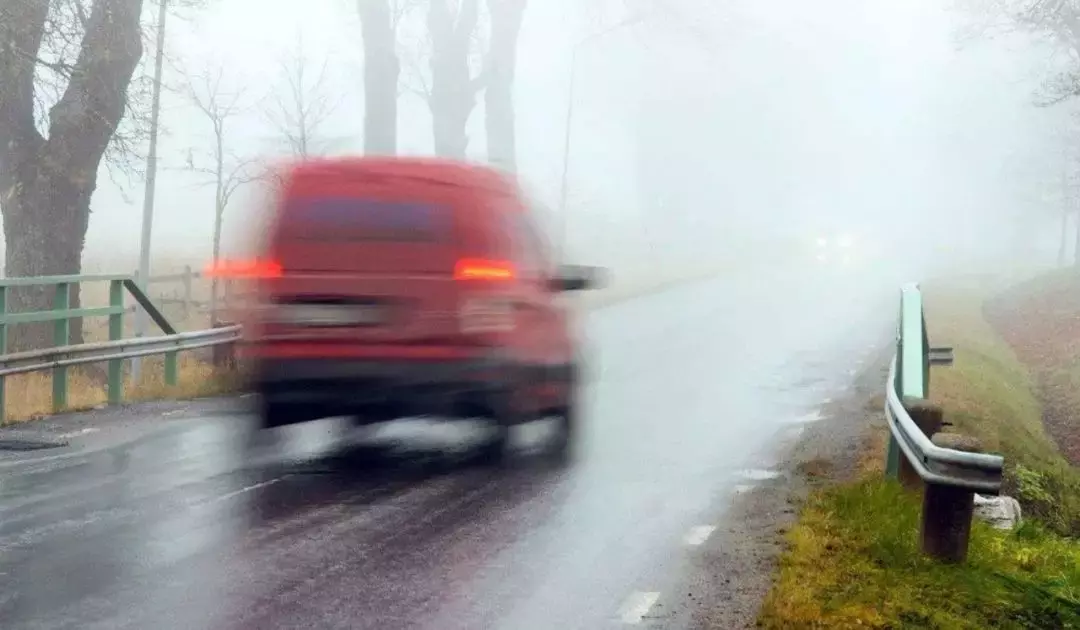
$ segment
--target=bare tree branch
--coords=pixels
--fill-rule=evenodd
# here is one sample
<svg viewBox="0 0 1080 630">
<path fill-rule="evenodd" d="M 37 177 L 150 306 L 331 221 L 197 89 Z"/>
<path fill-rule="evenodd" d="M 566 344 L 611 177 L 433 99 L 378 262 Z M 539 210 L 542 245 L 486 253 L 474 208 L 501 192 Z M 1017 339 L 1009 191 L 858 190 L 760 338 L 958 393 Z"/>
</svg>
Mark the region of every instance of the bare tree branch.
<svg viewBox="0 0 1080 630">
<path fill-rule="evenodd" d="M 310 72 L 302 38 L 298 37 L 295 50 L 288 56 L 280 59 L 281 83 L 269 97 L 273 104 L 265 112 L 266 117 L 285 143 L 290 153 L 297 157 L 304 157 L 324 151 L 329 141 L 322 135 L 322 128 L 337 110 L 341 102 L 341 97 L 331 98 L 327 82 L 328 60 L 323 60 L 313 76 Z"/>
<path fill-rule="evenodd" d="M 187 97 L 191 104 L 203 114 L 212 131 L 211 161 L 209 167 L 196 164 L 194 156 L 189 150 L 187 162 L 187 170 L 207 176 L 204 183 L 215 186 L 214 202 L 215 206 L 212 253 L 215 260 L 220 256 L 221 236 L 224 215 L 235 192 L 244 185 L 258 180 L 260 175 L 255 158 L 241 158 L 228 150 L 228 133 L 231 123 L 246 107 L 246 89 L 242 86 L 229 90 L 226 84 L 224 71 L 219 65 L 194 75 L 188 75 Z M 216 296 L 216 284 L 214 290 Z"/>
<path fill-rule="evenodd" d="M 1057 72 L 1046 79 L 1034 98 L 1036 106 L 1047 107 L 1058 104 L 1080 94 L 1080 0 L 956 0 L 956 5 L 973 16 L 975 23 L 961 35 L 964 39 L 971 39 L 976 36 L 993 37 L 1001 33 L 1019 32 L 1042 39 L 1055 45 L 1070 68 L 1062 72 Z"/>
</svg>

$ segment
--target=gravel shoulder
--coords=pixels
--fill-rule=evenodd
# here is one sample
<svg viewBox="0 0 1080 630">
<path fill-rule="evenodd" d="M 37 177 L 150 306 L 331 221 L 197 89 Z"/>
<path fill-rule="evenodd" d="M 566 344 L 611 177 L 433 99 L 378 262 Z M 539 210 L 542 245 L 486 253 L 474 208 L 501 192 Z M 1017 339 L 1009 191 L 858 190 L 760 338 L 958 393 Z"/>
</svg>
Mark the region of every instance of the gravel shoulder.
<svg viewBox="0 0 1080 630">
<path fill-rule="evenodd" d="M 730 526 L 715 532 L 692 558 L 682 591 L 684 600 L 674 605 L 664 626 L 699 630 L 736 630 L 754 627 L 762 603 L 770 589 L 779 557 L 784 549 L 783 535 L 798 517 L 799 506 L 815 485 L 853 479 L 858 472 L 868 440 L 874 439 L 870 427 L 885 427 L 880 402 L 892 348 L 882 347 L 854 378 L 852 387 L 844 394 L 821 407 L 822 419 L 807 425 L 796 440 L 780 447 L 780 460 L 775 470 L 781 474 L 774 479 L 757 483 L 747 491 L 737 493 L 727 506 L 724 521 Z"/>
</svg>

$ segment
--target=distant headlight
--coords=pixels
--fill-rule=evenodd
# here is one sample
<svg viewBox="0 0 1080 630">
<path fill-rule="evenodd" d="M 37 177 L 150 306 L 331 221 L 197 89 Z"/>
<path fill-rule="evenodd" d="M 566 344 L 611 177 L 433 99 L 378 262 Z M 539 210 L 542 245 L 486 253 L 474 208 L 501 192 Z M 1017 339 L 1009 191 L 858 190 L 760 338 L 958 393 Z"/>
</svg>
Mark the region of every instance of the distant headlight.
<svg viewBox="0 0 1080 630">
<path fill-rule="evenodd" d="M 828 243 L 826 238 L 822 237 L 819 237 L 816 242 L 817 242 L 817 246 L 822 248 L 826 247 Z"/>
</svg>

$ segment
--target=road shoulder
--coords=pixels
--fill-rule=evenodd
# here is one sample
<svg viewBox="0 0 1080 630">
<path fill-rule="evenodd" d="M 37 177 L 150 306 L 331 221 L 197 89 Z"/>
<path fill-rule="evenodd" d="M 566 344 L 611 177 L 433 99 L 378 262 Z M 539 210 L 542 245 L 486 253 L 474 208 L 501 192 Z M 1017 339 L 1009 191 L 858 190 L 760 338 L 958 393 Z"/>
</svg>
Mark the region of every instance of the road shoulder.
<svg viewBox="0 0 1080 630">
<path fill-rule="evenodd" d="M 149 435 L 160 433 L 187 419 L 243 414 L 248 410 L 249 396 L 233 396 L 184 400 L 168 400 L 132 403 L 118 406 L 102 406 L 91 410 L 59 414 L 31 421 L 0 426 L 0 462 L 31 460 L 43 457 L 89 452 L 133 442 Z"/>
<path fill-rule="evenodd" d="M 869 434 L 866 428 L 874 423 L 884 424 L 877 403 L 887 375 L 889 353 L 883 348 L 868 361 L 844 395 L 822 406 L 822 420 L 807 425 L 796 440 L 782 448 L 776 478 L 748 487 L 729 500 L 725 520 L 729 526 L 714 533 L 689 560 L 689 569 L 680 593 L 681 601 L 673 606 L 665 627 L 717 630 L 736 630 L 754 627 L 760 608 L 772 585 L 779 558 L 785 548 L 784 535 L 797 519 L 799 508 L 815 485 L 853 478 L 858 472 Z"/>
</svg>

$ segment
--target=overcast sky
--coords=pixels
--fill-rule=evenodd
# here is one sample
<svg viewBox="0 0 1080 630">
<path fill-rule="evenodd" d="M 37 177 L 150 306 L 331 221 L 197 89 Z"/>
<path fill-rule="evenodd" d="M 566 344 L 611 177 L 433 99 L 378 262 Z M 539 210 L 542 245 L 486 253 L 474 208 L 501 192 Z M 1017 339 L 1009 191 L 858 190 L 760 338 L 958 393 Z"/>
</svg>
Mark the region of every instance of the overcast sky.
<svg viewBox="0 0 1080 630">
<path fill-rule="evenodd" d="M 957 22 L 933 0 L 820 0 L 738 0 L 719 6 L 703 0 L 671 0 L 685 22 L 666 12 L 637 27 L 614 32 L 580 48 L 570 164 L 572 209 L 579 241 L 599 247 L 601 227 L 615 225 L 625 233 L 648 232 L 641 191 L 633 184 L 644 168 L 635 155 L 647 134 L 650 151 L 663 158 L 650 167 L 683 193 L 681 221 L 669 220 L 668 248 L 685 241 L 688 251 L 705 251 L 711 232 L 766 221 L 773 208 L 789 209 L 810 227 L 816 219 L 875 222 L 907 213 L 923 228 L 928 217 L 960 226 L 973 225 L 980 216 L 1004 217 L 1030 201 L 1024 195 L 1043 171 L 1030 165 L 1045 160 L 1063 111 L 1032 108 L 1031 96 L 1047 53 L 1014 43 L 982 42 L 958 50 L 954 40 Z M 281 146 L 261 109 L 282 82 L 281 61 L 295 57 L 299 37 L 312 70 L 327 61 L 327 94 L 338 106 L 324 132 L 336 152 L 358 151 L 362 145 L 362 49 L 354 3 L 347 0 L 213 0 L 210 7 L 169 22 L 168 52 L 177 64 L 196 72 L 223 66 L 228 84 L 247 89 L 250 104 L 235 122 L 230 143 L 237 155 L 258 156 Z M 521 169 L 526 183 L 553 207 L 558 200 L 571 51 L 575 41 L 622 18 L 617 10 L 593 11 L 580 0 L 534 0 L 529 6 L 521 36 L 516 94 Z M 189 148 L 197 164 L 209 165 L 209 123 L 179 95 L 167 94 L 162 117 L 169 133 L 162 141 L 153 242 L 158 258 L 209 259 L 213 188 L 184 168 Z M 134 267 L 141 222 L 142 181 L 115 183 L 102 176 L 95 198 L 86 254 L 88 269 Z M 430 117 L 422 100 L 408 94 L 401 99 L 400 144 L 403 154 L 431 153 Z M 236 238 L 255 197 L 239 193 L 226 221 L 227 236 Z M 482 107 L 477 108 L 470 125 L 470 154 L 478 160 L 484 157 Z M 702 206 L 689 213 L 687 199 Z M 694 4 L 711 8 L 695 15 Z"/>
</svg>

